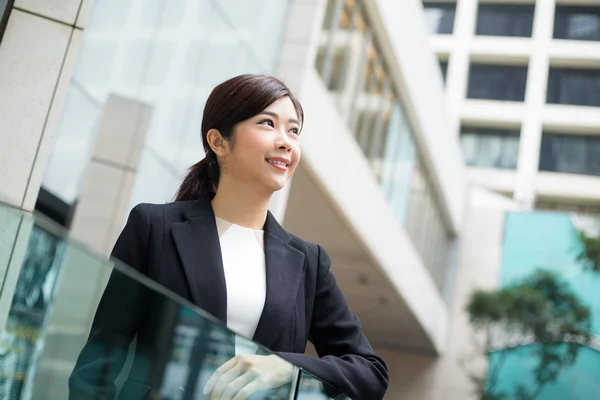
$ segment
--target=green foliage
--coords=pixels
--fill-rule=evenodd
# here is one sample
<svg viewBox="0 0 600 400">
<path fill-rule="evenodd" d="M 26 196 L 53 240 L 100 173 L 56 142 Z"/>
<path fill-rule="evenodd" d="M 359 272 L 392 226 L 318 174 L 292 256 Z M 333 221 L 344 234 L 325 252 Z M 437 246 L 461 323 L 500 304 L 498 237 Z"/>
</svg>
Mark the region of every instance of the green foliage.
<svg viewBox="0 0 600 400">
<path fill-rule="evenodd" d="M 487 379 L 475 379 L 481 400 L 497 400 L 507 398 L 523 400 L 534 400 L 546 384 L 556 381 L 562 368 L 572 365 L 576 360 L 580 344 L 587 343 L 591 336 L 590 310 L 582 304 L 566 283 L 552 272 L 539 270 L 520 282 L 497 290 L 487 291 L 479 290 L 472 293 L 467 309 L 472 327 L 489 334 L 483 351 L 489 363 L 492 352 L 498 353 L 497 361 L 488 367 Z M 519 347 L 522 343 L 513 344 L 509 338 L 528 338 L 528 342 L 535 343 L 535 351 L 538 361 L 533 373 L 536 384 L 519 385 L 512 394 L 498 392 L 496 385 L 502 364 L 510 350 Z M 499 332 L 508 344 L 505 348 L 495 349 L 490 338 L 492 332 Z"/>
<path fill-rule="evenodd" d="M 595 236 L 591 236 L 587 234 L 583 231 L 578 231 L 579 240 L 583 247 L 582 252 L 578 255 L 577 260 L 583 263 L 586 268 L 596 273 L 600 273 L 600 237 Z"/>
</svg>

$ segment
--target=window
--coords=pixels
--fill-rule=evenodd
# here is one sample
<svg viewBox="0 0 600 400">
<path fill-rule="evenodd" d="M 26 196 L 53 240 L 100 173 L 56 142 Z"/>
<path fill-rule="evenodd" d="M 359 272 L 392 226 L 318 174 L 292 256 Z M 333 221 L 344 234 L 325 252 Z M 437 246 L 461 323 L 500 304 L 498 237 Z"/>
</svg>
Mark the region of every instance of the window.
<svg viewBox="0 0 600 400">
<path fill-rule="evenodd" d="M 600 175 L 600 137 L 594 136 L 580 136 L 568 134 L 543 134 L 542 141 L 539 170 L 545 171 L 591 175 Z"/>
<path fill-rule="evenodd" d="M 431 33 L 444 34 L 452 34 L 453 32 L 456 4 L 452 3 L 428 2 L 424 4 L 424 9 L 426 22 L 431 32 Z"/>
<path fill-rule="evenodd" d="M 547 102 L 555 104 L 563 104 L 589 106 L 600 106 L 600 70 L 568 68 L 551 68 L 549 72 L 549 76 L 547 96 Z"/>
<path fill-rule="evenodd" d="M 527 66 L 498 65 L 476 64 L 472 64 L 470 70 L 470 75 L 468 87 L 468 98 L 477 99 L 485 99 L 511 101 L 524 101 L 527 75 Z"/>
<path fill-rule="evenodd" d="M 448 60 L 440 60 L 439 63 L 441 71 L 443 78 L 444 81 L 446 81 L 448 64 Z"/>
<path fill-rule="evenodd" d="M 478 14 L 476 31 L 477 35 L 507 36 L 518 37 L 532 37 L 532 32 L 534 9 L 534 5 L 506 4 L 480 4 Z"/>
<path fill-rule="evenodd" d="M 556 6 L 554 30 L 554 38 L 561 39 L 581 40 L 600 41 L 600 6 Z"/>
<path fill-rule="evenodd" d="M 480 167 L 510 169 L 515 169 L 517 164 L 519 145 L 519 131 L 512 129 L 473 127 L 463 126 L 461 129 L 461 140 L 463 152 L 467 165 Z"/>
</svg>

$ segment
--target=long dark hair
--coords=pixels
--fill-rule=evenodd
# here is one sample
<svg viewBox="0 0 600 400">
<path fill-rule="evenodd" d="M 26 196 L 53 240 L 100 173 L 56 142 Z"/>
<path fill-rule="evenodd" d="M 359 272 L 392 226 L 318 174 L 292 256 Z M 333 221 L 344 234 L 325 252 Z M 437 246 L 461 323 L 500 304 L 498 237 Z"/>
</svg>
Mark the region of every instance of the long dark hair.
<svg viewBox="0 0 600 400">
<path fill-rule="evenodd" d="M 232 78 L 216 86 L 208 97 L 204 109 L 201 130 L 203 145 L 206 155 L 203 159 L 190 168 L 177 192 L 176 201 L 196 200 L 207 194 L 215 194 L 218 186 L 220 175 L 220 166 L 216 155 L 211 148 L 207 140 L 207 132 L 212 129 L 217 129 L 225 140 L 232 141 L 234 134 L 234 128 L 239 123 L 257 115 L 274 102 L 283 97 L 289 97 L 295 108 L 301 123 L 305 117 L 300 103 L 283 82 L 272 76 L 247 74 Z"/>
</svg>

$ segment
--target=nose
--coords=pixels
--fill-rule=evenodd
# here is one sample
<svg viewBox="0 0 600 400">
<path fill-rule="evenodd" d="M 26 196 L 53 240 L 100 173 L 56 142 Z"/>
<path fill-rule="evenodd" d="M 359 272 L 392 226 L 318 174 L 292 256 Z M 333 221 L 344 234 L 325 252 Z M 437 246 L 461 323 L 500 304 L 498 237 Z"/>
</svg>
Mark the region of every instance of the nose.
<svg viewBox="0 0 600 400">
<path fill-rule="evenodd" d="M 287 132 L 283 131 L 279 131 L 279 134 L 277 135 L 276 144 L 275 142 L 276 147 L 280 150 L 291 151 L 292 147 L 291 140 Z"/>
</svg>

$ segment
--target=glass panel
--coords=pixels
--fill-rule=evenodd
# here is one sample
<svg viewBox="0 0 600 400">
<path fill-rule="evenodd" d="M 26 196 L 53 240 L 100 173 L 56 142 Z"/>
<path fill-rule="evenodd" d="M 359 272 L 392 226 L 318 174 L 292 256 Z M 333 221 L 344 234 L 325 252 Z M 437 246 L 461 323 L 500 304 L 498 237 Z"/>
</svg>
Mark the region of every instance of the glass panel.
<svg viewBox="0 0 600 400">
<path fill-rule="evenodd" d="M 531 37 L 533 24 L 534 10 L 534 5 L 500 4 L 480 4 L 479 6 L 476 31 L 477 35 L 511 36 L 518 37 Z"/>
<path fill-rule="evenodd" d="M 454 25 L 456 4 L 451 3 L 447 3 L 425 2 L 424 7 L 425 19 L 428 27 L 431 33 L 444 34 L 452 34 Z"/>
<path fill-rule="evenodd" d="M 0 318 L 3 329 L 0 338 L 0 391 L 3 399 L 51 399 L 108 397 L 113 399 L 116 393 L 120 398 L 207 399 L 211 396 L 202 392 L 215 370 L 237 354 L 269 355 L 269 351 L 248 339 L 235 335 L 215 319 L 134 270 L 118 262 L 106 261 L 66 238 L 65 233 L 44 218 L 31 215 L 0 205 L 0 220 L 5 228 L 0 234 L 1 253 L 0 266 L 6 272 L 1 297 L 6 306 Z M 268 384 L 261 386 L 251 399 L 288 399 L 295 381 L 292 376 L 289 382 L 278 387 Z M 139 322 L 144 329 L 134 328 Z"/>
<path fill-rule="evenodd" d="M 56 136 L 54 147 L 54 151 L 50 154 L 43 179 L 43 185 L 45 189 L 56 196 L 69 205 L 74 205 L 78 196 L 82 179 L 92 155 L 94 142 L 96 138 L 98 123 L 100 119 L 102 108 L 82 87 L 73 85 L 69 89 L 63 110 L 63 117 Z"/>
<path fill-rule="evenodd" d="M 350 399 L 337 391 L 330 385 L 307 372 L 302 369 L 300 376 L 298 387 L 297 395 L 296 399 L 299 400 L 351 400 Z"/>
<path fill-rule="evenodd" d="M 63 109 L 56 139 L 45 174 L 43 188 L 68 204 L 73 204 L 80 195 L 79 182 L 87 170 L 96 147 L 97 123 L 106 110 L 111 98 L 125 98 L 148 109 L 147 125 L 142 128 L 143 148 L 157 151 L 155 160 L 135 166 L 140 176 L 149 174 L 143 168 L 151 168 L 153 173 L 160 169 L 159 176 L 172 176 L 181 179 L 186 169 L 203 157 L 203 149 L 190 138 L 194 134 L 199 141 L 203 103 L 216 84 L 241 73 L 270 73 L 274 72 L 290 2 L 275 0 L 224 1 L 202 0 L 102 0 L 94 3 L 83 39 L 66 106 Z M 143 193 L 149 193 L 156 199 L 156 190 L 147 190 L 139 183 L 142 194 L 132 194 L 142 202 L 151 201 Z"/>
<path fill-rule="evenodd" d="M 485 99 L 511 101 L 524 101 L 527 75 L 527 66 L 521 66 L 495 65 L 475 64 L 471 64 L 468 91 L 468 98 L 477 99 Z"/>
<path fill-rule="evenodd" d="M 421 162 L 418 158 L 412 171 L 412 177 L 406 213 L 406 231 L 419 255 L 436 284 L 440 293 L 444 294 L 445 289 L 446 275 L 445 261 L 449 250 L 450 237 L 446 228 L 446 223 L 442 217 L 431 182 Z M 435 249 L 431 246 L 434 242 Z M 437 253 L 439 258 L 434 257 Z"/>
<path fill-rule="evenodd" d="M 561 39 L 600 41 L 600 7 L 596 6 L 586 6 L 576 5 L 570 6 L 556 5 L 554 32 L 554 38 Z"/>
<path fill-rule="evenodd" d="M 477 127 L 461 127 L 461 139 L 463 151 L 467 165 L 482 167 L 515 169 L 517 165 L 519 144 L 519 131 L 510 129 L 489 128 Z"/>
<path fill-rule="evenodd" d="M 547 101 L 548 103 L 590 106 L 600 107 L 600 70 L 588 69 L 560 68 L 551 68 L 549 74 Z"/>
<path fill-rule="evenodd" d="M 545 171 L 593 175 L 600 175 L 600 164 L 599 160 L 600 152 L 600 137 L 590 136 L 581 136 L 565 134 L 543 134 L 540 158 L 540 170 Z"/>
</svg>

